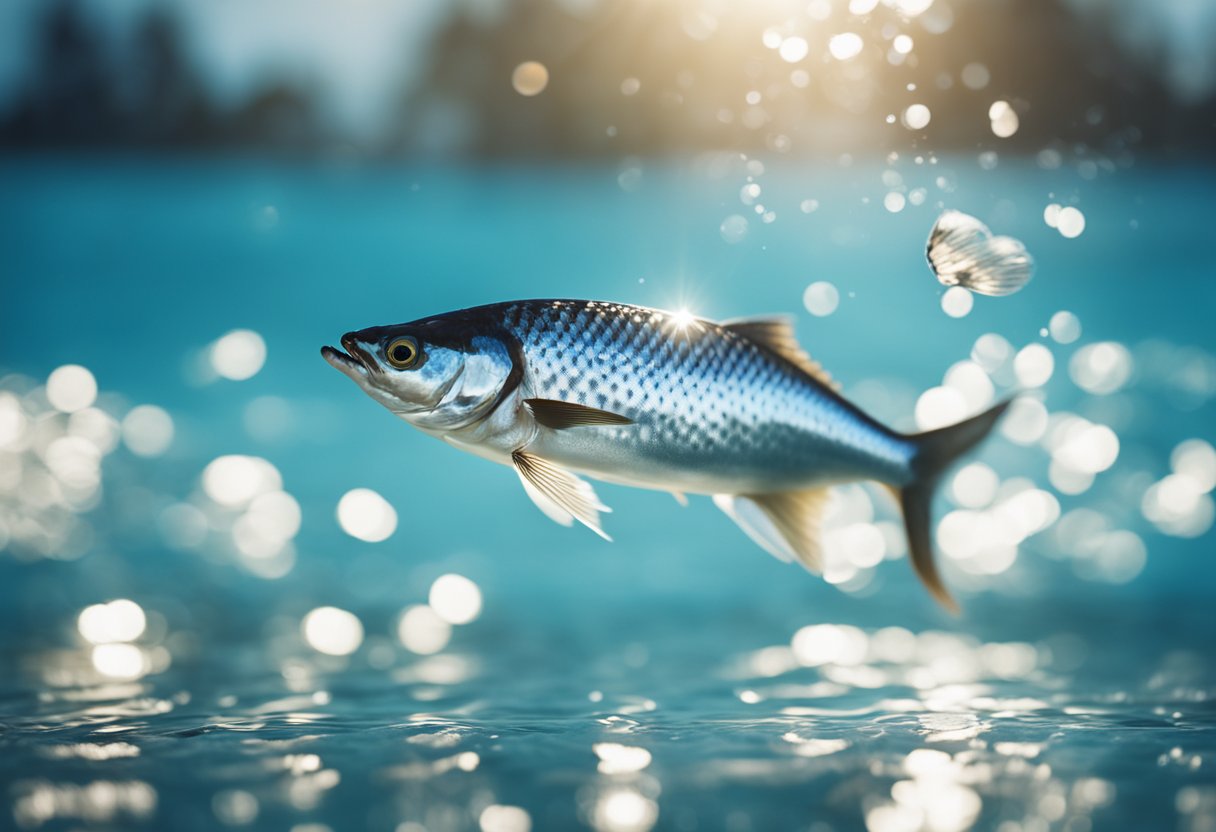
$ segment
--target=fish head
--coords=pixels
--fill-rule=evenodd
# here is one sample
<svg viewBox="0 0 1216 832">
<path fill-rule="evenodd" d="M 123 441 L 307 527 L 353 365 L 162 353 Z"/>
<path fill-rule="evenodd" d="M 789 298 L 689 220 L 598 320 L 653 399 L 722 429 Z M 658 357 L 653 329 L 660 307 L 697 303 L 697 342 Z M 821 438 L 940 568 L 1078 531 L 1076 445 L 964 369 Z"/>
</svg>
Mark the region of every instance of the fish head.
<svg viewBox="0 0 1216 832">
<path fill-rule="evenodd" d="M 414 426 L 438 433 L 465 427 L 489 415 L 508 391 L 515 364 L 505 338 L 495 332 L 483 332 L 458 319 L 441 317 L 405 324 L 372 327 L 347 333 L 341 337 L 341 349 L 325 346 L 321 353 L 328 363 L 350 378 L 372 398 Z"/>
</svg>

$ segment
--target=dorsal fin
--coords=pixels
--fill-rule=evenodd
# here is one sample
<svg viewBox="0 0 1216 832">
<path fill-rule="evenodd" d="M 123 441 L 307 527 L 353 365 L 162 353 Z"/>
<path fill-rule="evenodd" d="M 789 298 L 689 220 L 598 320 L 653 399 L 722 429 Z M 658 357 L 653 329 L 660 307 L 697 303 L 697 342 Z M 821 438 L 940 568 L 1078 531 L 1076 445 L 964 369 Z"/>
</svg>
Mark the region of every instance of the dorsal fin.
<svg viewBox="0 0 1216 832">
<path fill-rule="evenodd" d="M 808 355 L 799 344 L 795 336 L 793 320 L 786 316 L 763 316 L 732 319 L 721 323 L 722 327 L 761 346 L 778 355 L 796 366 L 832 390 L 839 391 L 841 386 L 822 366 Z"/>
</svg>

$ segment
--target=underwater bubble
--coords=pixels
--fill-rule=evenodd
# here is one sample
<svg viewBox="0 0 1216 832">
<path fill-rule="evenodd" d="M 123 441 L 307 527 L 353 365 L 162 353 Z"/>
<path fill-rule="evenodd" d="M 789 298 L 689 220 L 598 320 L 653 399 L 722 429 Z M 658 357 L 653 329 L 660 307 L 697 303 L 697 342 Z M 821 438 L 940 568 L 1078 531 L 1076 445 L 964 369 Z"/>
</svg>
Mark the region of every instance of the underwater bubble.
<svg viewBox="0 0 1216 832">
<path fill-rule="evenodd" d="M 0 448 L 8 448 L 18 446 L 22 441 L 26 432 L 28 422 L 18 397 L 9 392 L 0 392 Z"/>
<path fill-rule="evenodd" d="M 1099 342 L 1081 347 L 1072 357 L 1069 364 L 1069 375 L 1077 386 L 1089 393 L 1096 395 L 1108 395 L 1121 389 L 1130 378 L 1133 366 L 1131 353 L 1123 345 L 1116 342 Z"/>
<path fill-rule="evenodd" d="M 1078 340 L 1082 332 L 1080 320 L 1076 315 L 1068 311 L 1062 310 L 1055 313 L 1050 320 L 1048 328 L 1050 335 L 1058 344 L 1069 344 Z"/>
<path fill-rule="evenodd" d="M 336 514 L 339 524 L 346 533 L 358 539 L 368 542 L 380 542 L 385 540 L 395 532 L 398 520 L 396 511 L 391 504 L 375 491 L 367 488 L 356 488 L 345 493 L 339 501 Z"/>
<path fill-rule="evenodd" d="M 961 286 L 951 286 L 943 295 L 941 301 L 941 308 L 950 318 L 963 318 L 972 311 L 974 300 L 972 293 L 967 289 Z"/>
<path fill-rule="evenodd" d="M 1147 561 L 1147 548 L 1140 536 L 1128 530 L 1116 530 L 1102 535 L 1093 549 L 1087 553 L 1086 557 L 1075 562 L 1074 568 L 1081 577 L 1116 584 L 1127 584 L 1141 573 Z"/>
<path fill-rule="evenodd" d="M 1088 490 L 1094 483 L 1095 475 L 1091 472 L 1070 467 L 1053 458 L 1049 465 L 1048 472 L 1048 479 L 1052 486 L 1061 494 L 1072 496 L 1081 494 Z"/>
<path fill-rule="evenodd" d="M 1024 395 L 1013 400 L 998 428 L 1004 436 L 1014 443 L 1025 446 L 1032 445 L 1044 435 L 1048 426 L 1049 418 L 1046 407 L 1038 400 Z"/>
<path fill-rule="evenodd" d="M 939 386 L 925 390 L 918 399 L 915 408 L 915 418 L 917 426 L 922 432 L 955 424 L 967 415 L 967 403 L 962 393 L 951 387 Z"/>
<path fill-rule="evenodd" d="M 260 537 L 281 542 L 294 538 L 299 531 L 302 520 L 302 512 L 298 502 L 293 496 L 283 491 L 270 491 L 255 497 L 242 517 Z"/>
<path fill-rule="evenodd" d="M 398 622 L 397 632 L 398 638 L 404 647 L 414 653 L 421 655 L 430 655 L 438 652 L 448 645 L 451 637 L 451 625 L 441 617 L 428 605 L 417 605 L 406 609 L 401 616 Z"/>
<path fill-rule="evenodd" d="M 749 223 L 747 219 L 741 215 L 735 214 L 727 217 L 720 225 L 720 233 L 723 240 L 729 244 L 736 244 L 742 241 L 746 237 L 749 230 Z"/>
<path fill-rule="evenodd" d="M 77 619 L 78 630 L 84 639 L 93 644 L 103 644 L 135 641 L 144 633 L 147 619 L 142 607 L 135 602 L 128 599 L 119 599 L 103 604 L 91 605 L 82 610 Z"/>
<path fill-rule="evenodd" d="M 969 412 L 978 412 L 991 402 L 994 394 L 994 387 L 990 378 L 980 365 L 968 360 L 955 363 L 943 377 L 943 385 L 957 390 L 963 395 Z"/>
<path fill-rule="evenodd" d="M 987 333 L 977 339 L 971 351 L 971 358 L 988 373 L 992 374 L 998 371 L 1003 367 L 1013 354 L 1013 346 L 1002 336 L 995 333 Z"/>
<path fill-rule="evenodd" d="M 891 213 L 898 213 L 903 210 L 906 205 L 906 197 L 900 192 L 893 191 L 886 194 L 884 198 L 884 206 L 887 211 Z"/>
<path fill-rule="evenodd" d="M 1195 538 L 1207 532 L 1216 516 L 1216 504 L 1194 479 L 1182 474 L 1170 474 L 1147 489 L 1141 503 L 1142 514 L 1163 532 L 1176 537 Z"/>
<path fill-rule="evenodd" d="M 832 36 L 829 41 L 829 53 L 837 60 L 844 61 L 856 57 L 863 50 L 864 42 L 860 35 L 852 32 L 844 32 Z"/>
<path fill-rule="evenodd" d="M 928 107 L 919 103 L 911 105 L 904 110 L 901 116 L 901 122 L 908 130 L 920 130 L 927 126 L 931 120 L 931 112 Z"/>
<path fill-rule="evenodd" d="M 999 160 L 998 154 L 994 151 L 983 151 L 978 156 L 977 160 L 980 168 L 987 171 L 993 170 L 998 166 Z"/>
<path fill-rule="evenodd" d="M 807 214 L 812 213 L 817 210 L 819 206 L 819 202 L 814 199 L 806 199 L 801 201 L 800 205 L 800 209 L 802 212 Z"/>
<path fill-rule="evenodd" d="M 470 623 L 479 616 L 482 608 L 482 594 L 475 582 L 461 575 L 450 573 L 441 576 L 434 581 L 429 592 L 428 601 L 432 609 L 442 618 L 450 624 L 459 625 Z"/>
<path fill-rule="evenodd" d="M 209 349 L 209 357 L 213 370 L 221 377 L 232 380 L 246 380 L 257 374 L 262 368 L 266 360 L 267 350 L 264 339 L 256 332 L 245 328 L 231 331 L 215 341 Z"/>
<path fill-rule="evenodd" d="M 1008 101 L 999 100 L 990 105 L 989 116 L 992 131 L 998 138 L 1007 138 L 1012 136 L 1017 132 L 1019 125 L 1019 117 Z"/>
<path fill-rule="evenodd" d="M 1078 237 L 1085 230 L 1086 222 L 1084 214 L 1078 209 L 1072 206 L 1067 206 L 1059 209 L 1056 219 L 1055 226 L 1062 236 L 1070 239 Z"/>
<path fill-rule="evenodd" d="M 163 409 L 154 405 L 142 405 L 132 408 L 122 420 L 121 427 L 123 442 L 132 453 L 145 457 L 154 457 L 163 454 L 172 442 L 174 434 L 174 425 L 171 416 Z"/>
<path fill-rule="evenodd" d="M 59 481 L 71 487 L 90 490 L 99 485 L 101 454 L 97 447 L 87 440 L 79 437 L 63 436 L 51 441 L 46 450 L 44 456 L 47 467 Z"/>
<path fill-rule="evenodd" d="M 1074 471 L 1095 474 L 1109 469 L 1118 458 L 1120 444 L 1116 433 L 1107 426 L 1090 422 L 1080 417 L 1066 417 L 1052 429 L 1048 443 L 1051 449 L 1053 460 Z"/>
<path fill-rule="evenodd" d="M 820 317 L 828 316 L 837 309 L 839 302 L 839 292 L 832 282 L 818 281 L 809 285 L 803 293 L 803 302 L 806 309 L 813 315 Z"/>
<path fill-rule="evenodd" d="M 978 91 L 988 86 L 990 79 L 990 73 L 987 67 L 981 63 L 973 62 L 964 66 L 961 73 L 961 79 L 963 84 L 969 89 Z"/>
<path fill-rule="evenodd" d="M 807 42 L 804 38 L 795 36 L 787 38 L 782 41 L 778 50 L 778 53 L 782 59 L 789 63 L 796 63 L 805 59 L 809 52 L 809 46 Z"/>
<path fill-rule="evenodd" d="M 67 413 L 72 413 L 91 406 L 96 399 L 98 390 L 96 381 L 92 373 L 85 367 L 73 364 L 57 367 L 49 376 L 46 385 L 46 393 L 49 403 L 57 410 Z"/>
<path fill-rule="evenodd" d="M 482 832 L 530 832 L 532 825 L 531 817 L 527 811 L 521 807 L 508 805 L 492 804 L 484 809 L 479 816 L 478 822 Z"/>
<path fill-rule="evenodd" d="M 877 7 L 879 0 L 849 0 L 848 10 L 850 14 L 859 16 L 869 14 Z"/>
<path fill-rule="evenodd" d="M 924 13 L 934 4 L 934 0 L 884 0 L 889 6 L 893 6 L 898 12 L 906 17 L 916 17 Z"/>
<path fill-rule="evenodd" d="M 941 284 L 948 286 L 959 285 L 982 294 L 998 296 L 1016 292 L 1026 285 L 1033 275 L 1033 261 L 1021 242 L 1008 236 L 993 236 L 990 230 L 976 218 L 956 210 L 947 210 L 939 216 L 929 235 L 926 254 L 929 264 Z"/>
<path fill-rule="evenodd" d="M 761 195 L 761 188 L 759 184 L 753 182 L 745 185 L 740 189 L 740 201 L 745 205 L 750 206 L 754 205 Z"/>
<path fill-rule="evenodd" d="M 547 69 L 542 63 L 535 61 L 528 61 L 518 64 L 512 74 L 512 85 L 518 94 L 527 97 L 532 97 L 540 94 L 546 88 L 549 81 L 549 73 Z"/>
<path fill-rule="evenodd" d="M 121 432 L 117 421 L 107 413 L 96 407 L 88 407 L 71 414 L 68 420 L 67 432 L 70 436 L 82 439 L 92 445 L 100 455 L 107 455 L 115 449 Z"/>
<path fill-rule="evenodd" d="M 301 625 L 302 634 L 309 645 L 318 652 L 335 656 L 344 656 L 355 652 L 363 642 L 364 630 L 361 621 L 351 612 L 330 606 L 315 608 L 305 616 Z"/>
<path fill-rule="evenodd" d="M 622 82 L 620 88 L 622 94 L 626 96 L 631 96 L 640 91 L 641 83 L 639 79 L 635 77 L 627 77 Z"/>
<path fill-rule="evenodd" d="M 984 463 L 977 462 L 966 465 L 955 474 L 951 483 L 951 495 L 957 504 L 966 508 L 982 508 L 990 504 L 995 496 L 999 485 L 999 478 L 993 469 Z"/>
<path fill-rule="evenodd" d="M 1043 386 L 1051 377 L 1054 371 L 1054 358 L 1050 350 L 1042 344 L 1034 343 L 1025 347 L 1014 356 L 1014 370 L 1019 383 L 1024 387 L 1031 388 Z"/>
<path fill-rule="evenodd" d="M 1216 486 L 1216 449 L 1205 440 L 1196 438 L 1184 441 L 1175 447 L 1170 458 L 1172 469 L 1176 474 L 1190 478 L 1202 492 L 1211 492 Z"/>
<path fill-rule="evenodd" d="M 207 465 L 202 474 L 202 483 L 204 491 L 211 500 L 223 506 L 238 507 L 246 504 L 258 495 L 281 488 L 282 480 L 278 470 L 268 461 L 259 457 L 239 455 L 226 455 L 217 458 Z"/>
<path fill-rule="evenodd" d="M 914 47 L 914 43 L 912 38 L 905 34 L 900 34 L 893 39 L 892 43 L 892 47 L 896 53 L 903 55 L 910 53 Z"/>
<path fill-rule="evenodd" d="M 1048 170 L 1054 170 L 1059 168 L 1063 161 L 1060 152 L 1052 148 L 1046 148 L 1038 153 L 1036 157 L 1036 162 L 1041 169 Z"/>
</svg>

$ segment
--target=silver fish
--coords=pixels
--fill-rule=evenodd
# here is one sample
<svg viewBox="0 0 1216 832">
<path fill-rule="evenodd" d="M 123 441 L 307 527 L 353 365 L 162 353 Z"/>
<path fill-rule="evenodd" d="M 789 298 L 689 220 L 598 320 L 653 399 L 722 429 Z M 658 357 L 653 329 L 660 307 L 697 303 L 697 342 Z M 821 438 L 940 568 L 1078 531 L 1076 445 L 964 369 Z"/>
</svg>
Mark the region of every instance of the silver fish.
<svg viewBox="0 0 1216 832">
<path fill-rule="evenodd" d="M 568 526 L 577 520 L 605 538 L 600 514 L 608 512 L 585 477 L 643 488 L 707 495 L 758 544 L 781 559 L 821 572 L 820 524 L 832 485 L 871 479 L 890 487 L 902 505 L 914 568 L 931 593 L 948 608 L 957 608 L 938 573 L 932 552 L 930 506 L 934 487 L 947 466 L 987 436 L 1009 402 L 950 427 L 909 436 L 889 430 L 843 398 L 828 375 L 797 344 L 789 318 L 751 318 L 716 323 L 689 315 L 616 303 L 578 300 L 524 300 L 466 309 L 403 324 L 371 327 L 343 335 L 340 349 L 324 346 L 322 356 L 374 399 L 413 426 L 456 447 L 514 468 L 529 496 L 547 516 Z"/>
</svg>

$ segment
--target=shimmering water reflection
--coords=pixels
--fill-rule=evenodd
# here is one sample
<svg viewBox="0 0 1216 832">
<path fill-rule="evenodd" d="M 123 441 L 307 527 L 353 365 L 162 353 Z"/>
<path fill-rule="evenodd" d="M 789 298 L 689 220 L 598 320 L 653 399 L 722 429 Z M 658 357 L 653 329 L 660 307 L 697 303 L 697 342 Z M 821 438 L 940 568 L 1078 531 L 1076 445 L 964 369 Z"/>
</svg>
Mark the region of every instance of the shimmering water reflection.
<svg viewBox="0 0 1216 832">
<path fill-rule="evenodd" d="M 311 611 L 297 639 L 210 647 L 171 667 L 157 666 L 133 601 L 117 601 L 81 612 L 79 648 L 25 653 L 23 682 L 4 686 L 6 718 L 0 744 L 25 762 L 9 772 L 11 818 L 22 829 L 69 823 L 184 828 L 264 826 L 312 830 L 348 828 L 354 818 L 375 828 L 519 830 L 587 826 L 600 830 L 783 828 L 958 831 L 974 828 L 1014 830 L 1093 829 L 1131 818 L 1174 818 L 1179 828 L 1199 830 L 1216 820 L 1216 793 L 1209 770 L 1216 747 L 1212 670 L 1200 646 L 1143 654 L 1113 619 L 1108 645 L 1059 632 L 1038 641 L 990 642 L 963 632 L 816 623 L 795 629 L 788 644 L 745 646 L 769 626 L 727 609 L 726 621 L 692 614 L 697 638 L 673 628 L 647 634 L 637 625 L 612 620 L 631 648 L 586 635 L 563 639 L 529 615 L 473 621 L 470 642 L 428 657 L 365 643 L 359 618 L 331 607 Z M 581 668 L 566 681 L 528 672 L 541 652 L 548 662 Z M 144 658 L 137 668 L 97 657 L 101 648 L 125 648 Z M 1174 635 L 1205 626 L 1181 621 Z"/>
</svg>

